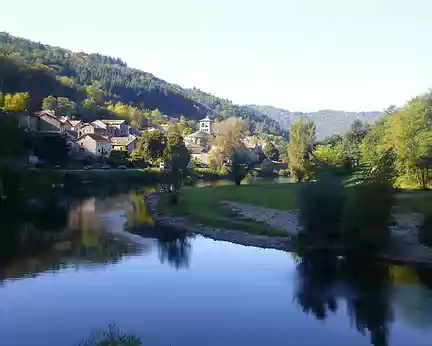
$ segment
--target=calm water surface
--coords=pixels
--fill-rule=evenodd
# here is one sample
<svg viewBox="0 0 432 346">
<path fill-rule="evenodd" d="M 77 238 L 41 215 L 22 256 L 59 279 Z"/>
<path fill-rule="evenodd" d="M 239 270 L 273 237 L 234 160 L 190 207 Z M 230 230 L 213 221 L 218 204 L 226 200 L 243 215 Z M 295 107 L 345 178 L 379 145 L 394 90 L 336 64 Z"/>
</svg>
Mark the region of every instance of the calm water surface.
<svg viewBox="0 0 432 346">
<path fill-rule="evenodd" d="M 432 345 L 432 275 L 430 270 L 382 264 L 336 260 L 315 256 L 300 257 L 294 254 L 271 250 L 266 250 L 210 240 L 199 236 L 191 237 L 166 230 L 154 228 L 140 191 L 103 198 L 87 198 L 65 206 L 64 218 L 56 221 L 54 228 L 49 218 L 42 223 L 21 225 L 16 234 L 4 240 L 0 267 L 0 318 L 1 346 L 73 346 L 89 337 L 92 330 L 115 324 L 124 332 L 141 336 L 146 346 L 297 345 L 420 345 Z M 37 237 L 43 228 L 45 237 Z M 2 232 L 10 225 L 1 225 Z"/>
</svg>

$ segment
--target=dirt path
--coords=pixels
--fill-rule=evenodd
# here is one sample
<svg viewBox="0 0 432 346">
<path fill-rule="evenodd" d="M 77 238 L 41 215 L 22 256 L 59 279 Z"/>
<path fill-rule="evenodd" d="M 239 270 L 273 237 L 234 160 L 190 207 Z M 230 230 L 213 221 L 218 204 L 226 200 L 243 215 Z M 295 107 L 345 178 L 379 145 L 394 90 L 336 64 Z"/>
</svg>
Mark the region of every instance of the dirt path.
<svg viewBox="0 0 432 346">
<path fill-rule="evenodd" d="M 262 207 L 254 205 L 240 203 L 229 201 L 221 201 L 219 202 L 223 207 L 228 208 L 236 214 L 243 218 L 254 220 L 258 222 L 262 222 L 275 229 L 283 231 L 292 236 L 297 235 L 301 228 L 298 215 L 296 212 L 279 210 Z"/>
</svg>

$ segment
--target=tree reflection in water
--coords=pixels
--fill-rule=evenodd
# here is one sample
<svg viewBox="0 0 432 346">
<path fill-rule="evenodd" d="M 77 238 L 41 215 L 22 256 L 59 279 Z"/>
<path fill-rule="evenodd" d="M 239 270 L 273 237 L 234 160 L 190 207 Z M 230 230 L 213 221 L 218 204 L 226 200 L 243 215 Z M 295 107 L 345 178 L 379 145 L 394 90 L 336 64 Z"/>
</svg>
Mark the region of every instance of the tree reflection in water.
<svg viewBox="0 0 432 346">
<path fill-rule="evenodd" d="M 363 334 L 369 334 L 372 346 L 384 346 L 388 344 L 388 335 L 389 325 L 392 320 L 392 313 L 389 294 L 391 284 L 388 265 L 357 258 L 339 257 L 325 255 L 317 252 L 303 254 L 297 260 L 297 287 L 295 293 L 295 300 L 305 312 L 312 313 L 318 320 L 323 320 L 338 310 L 338 300 L 345 299 L 347 307 L 347 313 L 353 325 Z"/>
<path fill-rule="evenodd" d="M 189 267 L 189 259 L 191 248 L 188 236 L 183 232 L 160 226 L 156 224 L 150 212 L 145 198 L 152 190 L 147 191 L 135 191 L 129 194 L 129 203 L 126 209 L 126 223 L 125 230 L 145 238 L 152 238 L 157 240 L 160 261 L 163 263 L 167 262 L 172 265 L 177 269 Z"/>
<path fill-rule="evenodd" d="M 182 233 L 177 231 L 163 230 L 158 238 L 157 237 L 158 242 L 159 258 L 162 264 L 166 261 L 172 265 L 177 269 L 184 268 L 188 268 L 191 249 L 191 245 L 188 238 L 185 233 Z"/>
</svg>

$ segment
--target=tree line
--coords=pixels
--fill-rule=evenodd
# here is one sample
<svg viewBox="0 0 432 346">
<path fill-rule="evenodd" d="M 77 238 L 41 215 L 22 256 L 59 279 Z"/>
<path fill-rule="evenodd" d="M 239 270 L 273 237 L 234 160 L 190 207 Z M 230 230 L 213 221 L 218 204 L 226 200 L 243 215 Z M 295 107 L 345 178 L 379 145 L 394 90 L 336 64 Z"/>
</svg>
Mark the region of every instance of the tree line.
<svg viewBox="0 0 432 346">
<path fill-rule="evenodd" d="M 313 179 L 315 170 L 325 166 L 333 166 L 343 168 L 347 171 L 357 170 L 366 167 L 375 171 L 381 168 L 384 161 L 392 167 L 395 178 L 395 186 L 418 186 L 425 189 L 430 186 L 431 179 L 430 172 L 432 168 L 432 90 L 409 101 L 404 107 L 398 108 L 392 106 L 386 109 L 385 115 L 372 126 L 359 120 L 355 121 L 348 132 L 342 136 L 336 135 L 327 138 L 320 143 L 315 143 L 315 127 L 312 121 L 304 121 L 300 118 L 292 127 L 290 133 L 290 141 L 287 158 L 291 174 L 296 181 Z"/>
</svg>

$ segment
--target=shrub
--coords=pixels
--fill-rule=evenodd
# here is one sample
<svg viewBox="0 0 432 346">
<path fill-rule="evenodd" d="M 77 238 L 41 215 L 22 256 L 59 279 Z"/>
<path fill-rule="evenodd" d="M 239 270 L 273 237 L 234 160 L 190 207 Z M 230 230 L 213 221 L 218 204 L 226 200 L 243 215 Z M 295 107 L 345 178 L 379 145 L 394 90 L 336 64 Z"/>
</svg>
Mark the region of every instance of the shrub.
<svg viewBox="0 0 432 346">
<path fill-rule="evenodd" d="M 143 345 L 143 341 L 139 338 L 133 335 L 129 335 L 121 333 L 118 328 L 110 324 L 107 331 L 101 330 L 97 330 L 93 332 L 90 339 L 79 345 L 82 346 L 139 346 Z"/>
<path fill-rule="evenodd" d="M 341 180 L 328 171 L 323 171 L 317 178 L 317 183 L 303 184 L 300 194 L 300 218 L 304 226 L 304 235 L 310 240 L 314 242 L 322 242 L 327 243 L 337 241 L 340 237 L 340 228 L 344 206 L 344 195 L 343 186 Z"/>
<path fill-rule="evenodd" d="M 385 184 L 371 183 L 363 183 L 349 188 L 347 200 L 345 207 L 343 226 L 345 241 L 350 244 L 352 248 L 369 251 L 373 250 L 377 250 L 385 246 L 389 236 L 389 232 L 388 225 L 393 204 L 393 192 L 391 187 Z"/>
</svg>

